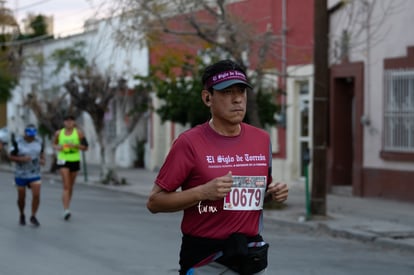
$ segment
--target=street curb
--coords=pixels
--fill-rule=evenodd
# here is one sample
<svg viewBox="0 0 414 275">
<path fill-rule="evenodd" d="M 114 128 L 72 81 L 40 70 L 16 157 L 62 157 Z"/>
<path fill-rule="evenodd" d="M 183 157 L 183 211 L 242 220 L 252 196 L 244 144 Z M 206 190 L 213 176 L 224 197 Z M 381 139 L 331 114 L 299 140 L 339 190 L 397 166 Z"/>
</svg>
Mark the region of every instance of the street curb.
<svg viewBox="0 0 414 275">
<path fill-rule="evenodd" d="M 354 229 L 338 229 L 324 223 L 311 221 L 297 222 L 286 220 L 274 218 L 267 216 L 264 217 L 271 220 L 274 224 L 291 229 L 297 230 L 301 232 L 308 232 L 321 233 L 337 238 L 353 240 L 363 243 L 373 245 L 377 247 L 396 250 L 412 253 L 414 253 L 414 245 L 407 243 L 401 240 L 397 240 L 388 238 L 380 237 L 374 234 Z"/>
</svg>

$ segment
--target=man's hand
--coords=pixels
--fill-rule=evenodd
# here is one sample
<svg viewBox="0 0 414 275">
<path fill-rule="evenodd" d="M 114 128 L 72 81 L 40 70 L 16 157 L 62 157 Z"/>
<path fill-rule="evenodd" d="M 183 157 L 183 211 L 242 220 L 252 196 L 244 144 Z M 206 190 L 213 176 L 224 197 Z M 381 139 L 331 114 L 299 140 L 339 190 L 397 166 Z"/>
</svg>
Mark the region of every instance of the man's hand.
<svg viewBox="0 0 414 275">
<path fill-rule="evenodd" d="M 210 181 L 205 184 L 200 186 L 201 190 L 202 200 L 213 200 L 211 201 L 222 199 L 231 191 L 232 183 L 233 185 L 233 180 L 231 171 L 229 171 L 226 175 L 219 177 L 216 178 Z"/>
<path fill-rule="evenodd" d="M 279 183 L 272 182 L 268 187 L 267 194 L 270 194 L 272 199 L 273 200 L 279 202 L 283 202 L 287 199 L 288 195 L 288 186 L 284 183 Z"/>
</svg>

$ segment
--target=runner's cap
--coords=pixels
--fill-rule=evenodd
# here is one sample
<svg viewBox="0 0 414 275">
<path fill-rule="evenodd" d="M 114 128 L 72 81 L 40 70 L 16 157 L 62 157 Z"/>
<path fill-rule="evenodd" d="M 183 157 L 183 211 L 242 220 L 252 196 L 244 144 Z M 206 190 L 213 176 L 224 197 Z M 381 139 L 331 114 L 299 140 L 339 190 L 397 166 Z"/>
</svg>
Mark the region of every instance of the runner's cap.
<svg viewBox="0 0 414 275">
<path fill-rule="evenodd" d="M 224 89 L 232 85 L 237 84 L 243 84 L 250 88 L 252 88 L 252 86 L 248 83 L 246 75 L 244 73 L 237 70 L 227 70 L 222 72 L 221 72 L 214 75 L 208 79 L 206 83 L 205 88 L 208 89 L 212 87 L 215 90 L 219 91 Z"/>
<path fill-rule="evenodd" d="M 31 124 L 29 125 L 25 128 L 25 135 L 29 137 L 33 137 L 36 136 L 37 132 L 37 130 L 35 126 Z"/>
</svg>

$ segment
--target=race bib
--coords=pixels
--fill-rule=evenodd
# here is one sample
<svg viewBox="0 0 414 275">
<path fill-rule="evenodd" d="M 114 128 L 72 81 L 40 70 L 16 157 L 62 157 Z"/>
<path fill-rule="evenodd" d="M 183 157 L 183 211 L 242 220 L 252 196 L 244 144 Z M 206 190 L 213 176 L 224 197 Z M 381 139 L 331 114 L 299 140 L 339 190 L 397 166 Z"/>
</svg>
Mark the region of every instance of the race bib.
<svg viewBox="0 0 414 275">
<path fill-rule="evenodd" d="M 57 159 L 57 165 L 64 165 L 65 164 L 65 160 L 61 159 Z"/>
<path fill-rule="evenodd" d="M 253 210 L 259 210 L 263 209 L 263 203 L 265 195 L 266 185 L 266 176 L 233 176 L 233 184 L 231 190 L 224 199 L 224 203 L 223 210 L 242 210 L 246 211 Z"/>
</svg>

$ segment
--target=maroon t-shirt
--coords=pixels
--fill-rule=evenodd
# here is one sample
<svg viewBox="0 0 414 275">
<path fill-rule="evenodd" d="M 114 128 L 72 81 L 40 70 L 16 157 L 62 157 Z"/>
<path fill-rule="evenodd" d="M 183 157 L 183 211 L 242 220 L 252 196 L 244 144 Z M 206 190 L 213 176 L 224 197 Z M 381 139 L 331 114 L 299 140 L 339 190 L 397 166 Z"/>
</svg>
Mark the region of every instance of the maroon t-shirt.
<svg viewBox="0 0 414 275">
<path fill-rule="evenodd" d="M 183 132 L 175 141 L 156 179 L 155 183 L 167 191 L 175 191 L 181 187 L 184 190 L 203 184 L 217 177 L 224 176 L 231 170 L 233 176 L 244 176 L 248 179 L 260 176 L 266 178 L 265 186 L 271 182 L 271 147 L 269 135 L 266 131 L 244 123 L 241 124 L 241 133 L 237 136 L 229 137 L 218 134 L 210 127 L 208 122 Z M 224 239 L 234 232 L 244 233 L 249 236 L 258 234 L 262 225 L 262 210 L 223 210 L 224 200 L 217 201 L 202 201 L 198 204 L 185 210 L 181 226 L 182 234 L 188 234 L 192 236 L 219 239 Z M 256 194 L 245 192 L 243 202 L 247 204 L 256 198 Z"/>
</svg>

